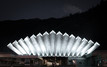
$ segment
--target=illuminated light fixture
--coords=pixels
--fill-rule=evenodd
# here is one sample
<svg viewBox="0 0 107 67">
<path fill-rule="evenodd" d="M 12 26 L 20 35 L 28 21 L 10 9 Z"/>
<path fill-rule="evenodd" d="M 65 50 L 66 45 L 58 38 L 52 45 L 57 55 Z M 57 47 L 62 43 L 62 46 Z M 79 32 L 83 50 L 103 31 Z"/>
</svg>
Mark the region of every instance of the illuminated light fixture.
<svg viewBox="0 0 107 67">
<path fill-rule="evenodd" d="M 76 38 L 72 33 L 70 36 L 66 33 L 62 34 L 60 31 L 57 33 L 53 31 L 49 32 L 51 33 L 46 32 L 42 35 L 40 32 L 37 36 L 33 35 L 30 37 L 28 37 L 28 36 L 24 39 L 21 38 L 20 40 L 16 41 L 16 40 L 12 43 L 10 43 L 6 46 L 8 47 L 17 54 L 20 55 L 34 55 L 43 57 L 50 56 L 62 56 L 69 57 L 67 56 L 77 57 L 81 57 L 85 55 L 87 55 L 91 53 L 97 48 L 101 45 L 97 42 L 95 43 L 91 40 L 88 41 L 87 39 L 83 38 L 83 39 L 78 36 Z"/>
</svg>

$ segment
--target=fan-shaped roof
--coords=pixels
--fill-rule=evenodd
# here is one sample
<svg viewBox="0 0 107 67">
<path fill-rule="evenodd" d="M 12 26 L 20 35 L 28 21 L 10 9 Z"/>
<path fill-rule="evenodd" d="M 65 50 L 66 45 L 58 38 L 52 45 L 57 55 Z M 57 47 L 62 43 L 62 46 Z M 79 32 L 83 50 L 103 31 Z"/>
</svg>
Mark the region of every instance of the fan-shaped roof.
<svg viewBox="0 0 107 67">
<path fill-rule="evenodd" d="M 6 46 L 8 47 L 16 53 L 16 54 L 21 55 L 30 55 L 45 56 L 72 56 L 76 57 L 74 56 L 79 57 L 84 56 L 84 55 L 92 53 L 98 46 L 99 46 L 101 45 L 97 42 L 95 42 L 95 43 L 91 40 L 88 41 L 87 39 L 83 38 L 83 39 L 78 36 L 76 38 L 72 33 L 70 36 L 66 33 L 62 34 L 61 32 L 57 32 L 57 33 L 53 31 L 49 32 L 51 33 L 46 32 L 42 35 L 40 32 L 37 36 L 33 35 L 30 37 L 28 37 L 28 36 L 24 39 L 21 38 L 21 39 L 17 41 L 16 40 L 12 43 L 10 43 Z"/>
</svg>

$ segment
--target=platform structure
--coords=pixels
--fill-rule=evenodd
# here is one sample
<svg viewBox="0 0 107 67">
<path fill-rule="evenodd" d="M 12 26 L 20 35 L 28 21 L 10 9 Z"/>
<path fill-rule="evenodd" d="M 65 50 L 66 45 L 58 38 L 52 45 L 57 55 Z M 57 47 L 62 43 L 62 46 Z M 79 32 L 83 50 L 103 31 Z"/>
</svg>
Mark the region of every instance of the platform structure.
<svg viewBox="0 0 107 67">
<path fill-rule="evenodd" d="M 33 62 L 37 61 L 38 60 L 37 64 L 38 63 L 40 65 L 79 65 L 79 61 L 80 62 L 82 62 L 85 64 L 80 63 L 82 65 L 88 64 L 84 62 L 88 60 L 86 59 L 89 58 L 92 56 L 92 52 L 95 52 L 93 51 L 101 45 L 97 42 L 93 42 L 92 40 L 87 40 L 86 38 L 82 38 L 79 36 L 74 36 L 73 34 L 69 35 L 66 33 L 62 34 L 60 31 L 56 33 L 56 32 L 52 30 L 50 33 L 46 32 L 42 34 L 40 33 L 35 36 L 34 34 L 30 37 L 28 36 L 23 39 L 22 38 L 18 40 L 16 40 L 13 42 L 8 44 L 7 47 L 9 48 L 17 54 L 14 58 L 16 57 L 17 58 L 24 58 L 27 60 L 24 62 L 28 61 L 28 58 L 32 58 Z M 63 63 L 66 62 L 65 64 Z"/>
</svg>

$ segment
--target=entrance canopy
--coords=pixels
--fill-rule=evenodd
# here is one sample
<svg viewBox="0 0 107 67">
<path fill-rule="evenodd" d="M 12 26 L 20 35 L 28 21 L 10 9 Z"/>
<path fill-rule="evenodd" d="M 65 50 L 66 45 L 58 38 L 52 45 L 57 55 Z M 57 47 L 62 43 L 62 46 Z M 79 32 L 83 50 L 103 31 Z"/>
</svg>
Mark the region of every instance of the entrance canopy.
<svg viewBox="0 0 107 67">
<path fill-rule="evenodd" d="M 20 40 L 16 41 L 16 40 L 12 43 L 10 43 L 6 46 L 9 48 L 17 54 L 20 55 L 33 55 L 38 56 L 45 57 L 49 56 L 48 57 L 54 56 L 52 57 L 57 56 L 58 58 L 58 56 L 62 57 L 66 56 L 65 57 L 73 56 L 71 57 L 81 57 L 88 54 L 92 53 L 96 48 L 100 46 L 101 45 L 97 42 L 94 43 L 92 40 L 88 40 L 84 38 L 83 39 L 78 36 L 76 38 L 72 33 L 70 36 L 66 33 L 62 34 L 61 32 L 57 32 L 57 33 L 53 31 L 49 32 L 51 33 L 46 32 L 42 35 L 40 32 L 37 36 L 33 35 L 30 37 L 27 36 L 27 37 L 23 39 L 21 38 Z"/>
</svg>

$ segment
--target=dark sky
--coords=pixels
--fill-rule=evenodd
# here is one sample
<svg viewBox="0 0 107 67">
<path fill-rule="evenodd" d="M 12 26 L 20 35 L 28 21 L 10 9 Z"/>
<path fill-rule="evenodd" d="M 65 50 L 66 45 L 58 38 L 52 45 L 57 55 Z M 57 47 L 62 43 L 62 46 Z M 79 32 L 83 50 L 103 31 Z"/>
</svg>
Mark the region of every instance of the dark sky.
<svg viewBox="0 0 107 67">
<path fill-rule="evenodd" d="M 11 20 L 26 19 L 37 18 L 46 19 L 52 17 L 58 18 L 69 15 L 69 13 L 75 14 L 75 13 L 79 12 L 83 12 L 88 10 L 88 9 L 93 7 L 100 3 L 101 0 L 0 0 L 0 21 L 5 20 Z"/>
</svg>

